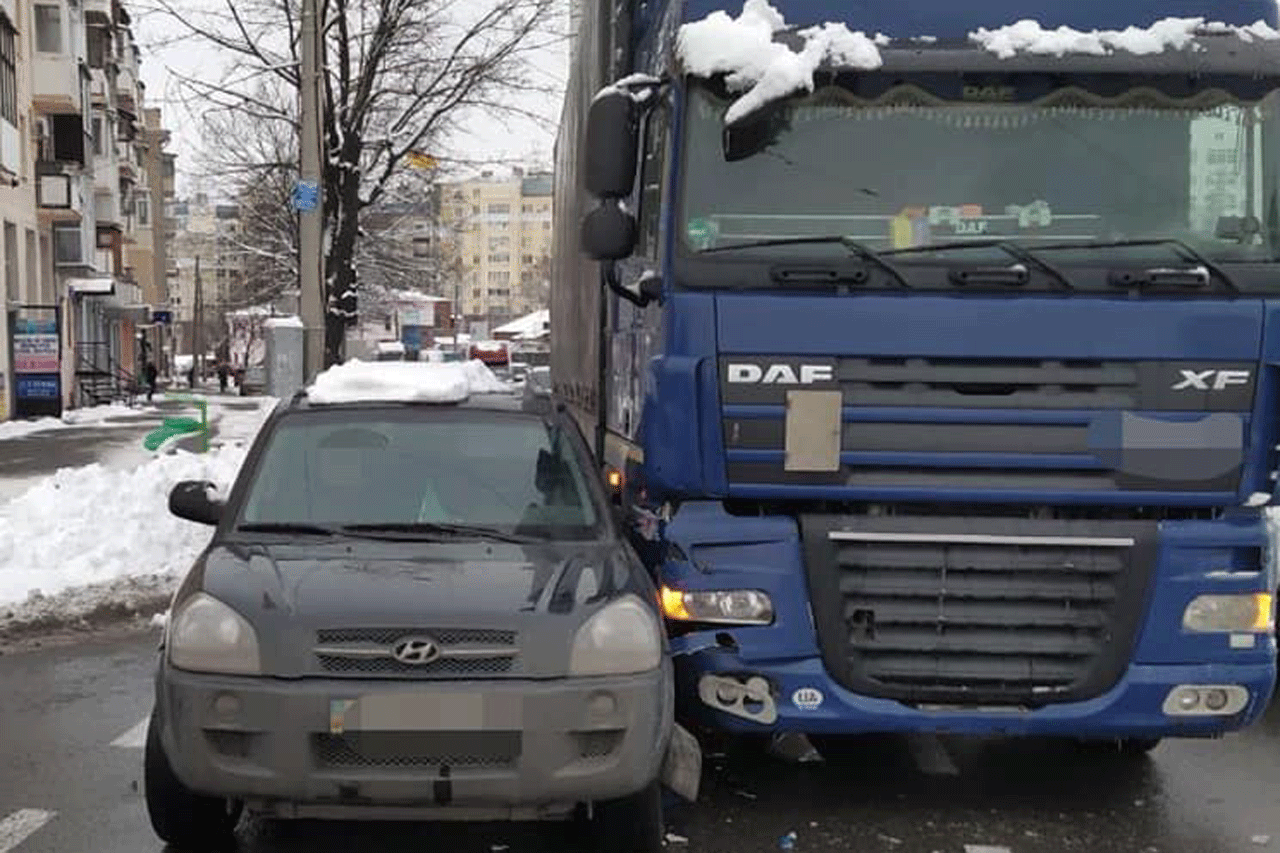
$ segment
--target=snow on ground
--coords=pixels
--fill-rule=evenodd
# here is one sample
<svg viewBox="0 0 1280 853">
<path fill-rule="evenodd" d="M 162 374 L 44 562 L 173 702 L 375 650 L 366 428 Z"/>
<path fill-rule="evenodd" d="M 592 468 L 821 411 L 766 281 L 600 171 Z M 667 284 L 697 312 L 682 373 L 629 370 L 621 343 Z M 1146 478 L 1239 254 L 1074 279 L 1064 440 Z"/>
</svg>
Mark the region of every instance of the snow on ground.
<svg viewBox="0 0 1280 853">
<path fill-rule="evenodd" d="M 276 402 L 270 398 L 255 398 L 258 407 L 246 411 L 220 406 L 212 397 L 210 419 L 219 422 L 219 445 L 206 454 L 184 452 L 150 453 L 140 446 L 88 466 L 63 469 L 43 479 L 19 496 L 0 506 L 0 625 L 71 619 L 105 609 L 128 609 L 170 594 L 176 582 L 207 543 L 211 531 L 207 527 L 178 519 L 168 512 L 168 494 L 175 483 L 187 479 L 210 480 L 224 487 L 232 482 L 246 454 L 249 443 Z"/>
<path fill-rule="evenodd" d="M 728 110 L 725 121 L 733 122 L 772 100 L 801 91 L 812 91 L 814 71 L 823 63 L 833 63 L 857 68 L 874 69 L 883 64 L 876 40 L 861 32 L 851 32 L 844 23 L 829 23 L 801 31 L 805 44 L 798 54 L 787 46 L 774 41 L 774 34 L 788 27 L 783 16 L 765 0 L 746 0 L 741 15 L 736 19 L 721 11 L 712 13 L 702 20 L 683 25 L 677 35 L 677 54 L 685 69 L 692 74 L 704 77 L 727 73 L 726 83 L 732 90 L 745 92 Z"/>
<path fill-rule="evenodd" d="M 88 426 L 101 427 L 128 427 L 137 425 L 124 419 L 157 412 L 155 406 L 129 407 L 123 404 L 108 404 L 66 411 L 61 418 L 47 417 L 0 422 L 0 440 L 22 437 L 36 433 L 57 429 L 76 428 Z"/>
<path fill-rule="evenodd" d="M 1060 56 L 1068 54 L 1106 55 L 1118 51 L 1141 55 L 1159 54 L 1167 49 L 1182 50 L 1192 42 L 1198 31 L 1207 30 L 1214 33 L 1234 33 L 1244 41 L 1280 39 L 1280 33 L 1261 20 L 1244 28 L 1218 23 L 1208 23 L 1202 18 L 1166 18 L 1145 28 L 1130 27 L 1122 31 L 1111 30 L 1083 32 L 1064 26 L 1049 31 L 1033 20 L 1022 20 L 1010 25 L 990 30 L 984 28 L 970 34 L 970 39 L 1001 58 L 1010 58 L 1020 53 Z"/>
</svg>

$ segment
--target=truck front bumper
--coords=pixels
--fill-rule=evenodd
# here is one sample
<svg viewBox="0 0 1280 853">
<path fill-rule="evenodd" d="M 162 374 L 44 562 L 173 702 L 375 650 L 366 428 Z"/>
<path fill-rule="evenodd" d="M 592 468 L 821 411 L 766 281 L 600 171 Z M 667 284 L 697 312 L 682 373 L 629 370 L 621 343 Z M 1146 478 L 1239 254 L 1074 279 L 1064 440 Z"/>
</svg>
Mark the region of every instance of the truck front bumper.
<svg viewBox="0 0 1280 853">
<path fill-rule="evenodd" d="M 897 701 L 856 695 L 831 680 L 819 658 L 746 667 L 732 652 L 706 649 L 681 655 L 677 649 L 676 667 L 683 714 L 720 729 L 745 733 L 773 731 L 830 734 L 893 732 L 925 732 L 991 736 L 1059 736 L 1080 738 L 1210 737 L 1243 728 L 1262 716 L 1275 685 L 1273 668 L 1267 664 L 1131 665 L 1114 688 L 1092 699 L 1030 708 L 989 708 L 946 706 L 914 706 Z M 1239 687 L 1247 692 L 1242 709 L 1223 714 L 1180 715 L 1166 712 L 1170 693 L 1181 686 Z M 774 714 L 769 715 L 756 696 L 726 704 L 747 709 L 754 719 L 726 709 L 708 688 L 717 676 L 745 683 L 754 677 L 764 679 Z M 683 638 L 686 649 L 695 635 Z"/>
</svg>

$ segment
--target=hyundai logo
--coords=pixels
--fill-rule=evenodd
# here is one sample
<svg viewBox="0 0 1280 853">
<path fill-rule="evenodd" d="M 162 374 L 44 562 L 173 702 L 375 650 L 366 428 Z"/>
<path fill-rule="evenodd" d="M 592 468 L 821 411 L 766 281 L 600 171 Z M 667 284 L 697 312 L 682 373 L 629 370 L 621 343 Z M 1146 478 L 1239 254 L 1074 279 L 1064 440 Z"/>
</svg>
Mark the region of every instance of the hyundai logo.
<svg viewBox="0 0 1280 853">
<path fill-rule="evenodd" d="M 431 663 L 440 656 L 440 649 L 434 640 L 421 636 L 400 638 L 392 647 L 392 656 L 402 663 L 410 665 L 423 665 Z"/>
</svg>

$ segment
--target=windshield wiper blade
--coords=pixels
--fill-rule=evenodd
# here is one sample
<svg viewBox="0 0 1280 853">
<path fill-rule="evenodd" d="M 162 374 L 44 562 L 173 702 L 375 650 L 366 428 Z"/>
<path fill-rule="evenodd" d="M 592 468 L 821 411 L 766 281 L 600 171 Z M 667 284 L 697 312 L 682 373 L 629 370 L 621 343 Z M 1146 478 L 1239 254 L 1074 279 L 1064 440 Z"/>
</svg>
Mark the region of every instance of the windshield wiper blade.
<svg viewBox="0 0 1280 853">
<path fill-rule="evenodd" d="M 1193 247 L 1176 238 L 1141 238 L 1121 240 L 1099 240 L 1041 245 L 1036 246 L 1036 251 L 1081 250 L 1095 249 L 1156 247 L 1163 246 L 1173 248 L 1183 261 L 1193 262 L 1200 265 L 1212 275 L 1220 279 L 1229 290 L 1238 293 L 1239 287 L 1225 270 Z"/>
<path fill-rule="evenodd" d="M 520 544 L 527 544 L 539 541 L 535 538 L 514 533 L 510 533 L 487 526 L 455 523 L 427 522 L 386 522 L 382 523 L 365 523 L 345 525 L 341 528 L 342 532 L 365 535 L 372 534 L 385 534 L 432 538 L 442 536 L 453 538 L 463 538 L 482 539 Z"/>
<path fill-rule="evenodd" d="M 1015 258 L 1040 270 L 1066 289 L 1075 289 L 1068 276 L 1036 254 L 1034 250 L 1022 244 L 1005 239 L 986 239 L 980 240 L 942 242 L 886 251 L 881 254 L 888 255 L 913 254 L 926 253 L 932 251 L 949 251 L 979 248 L 996 248 Z"/>
<path fill-rule="evenodd" d="M 316 535 L 324 535 L 329 536 L 339 534 L 339 530 L 335 528 L 318 524 L 302 522 L 253 522 L 238 524 L 235 529 L 241 532 L 259 532 L 289 534 Z"/>
<path fill-rule="evenodd" d="M 864 261 L 880 269 L 902 287 L 910 289 L 912 286 L 903 274 L 877 251 L 850 237 L 842 235 L 766 239 L 744 242 L 702 250 L 700 254 L 716 253 L 741 249 L 762 248 L 777 246 L 800 245 L 839 244 Z"/>
</svg>

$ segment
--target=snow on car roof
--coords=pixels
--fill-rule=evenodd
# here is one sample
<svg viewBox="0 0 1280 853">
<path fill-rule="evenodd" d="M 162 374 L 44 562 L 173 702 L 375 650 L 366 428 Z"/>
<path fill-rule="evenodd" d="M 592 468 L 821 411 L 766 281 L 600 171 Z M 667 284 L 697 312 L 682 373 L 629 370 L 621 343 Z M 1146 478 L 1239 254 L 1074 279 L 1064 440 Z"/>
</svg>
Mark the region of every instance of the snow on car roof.
<svg viewBox="0 0 1280 853">
<path fill-rule="evenodd" d="M 352 360 L 323 371 L 307 390 L 308 402 L 321 405 L 359 402 L 462 403 L 474 394 L 503 393 L 509 390 L 482 362 L 475 360 L 464 362 L 371 362 Z"/>
</svg>

